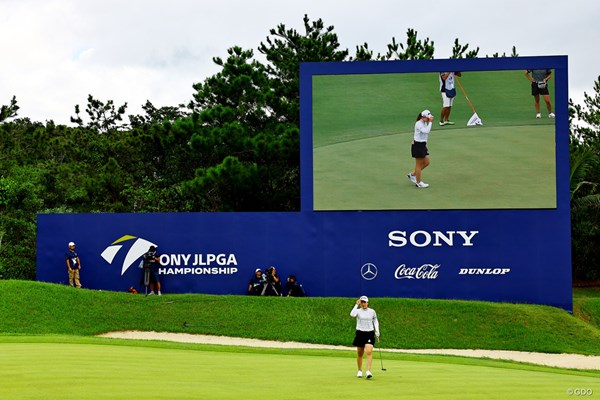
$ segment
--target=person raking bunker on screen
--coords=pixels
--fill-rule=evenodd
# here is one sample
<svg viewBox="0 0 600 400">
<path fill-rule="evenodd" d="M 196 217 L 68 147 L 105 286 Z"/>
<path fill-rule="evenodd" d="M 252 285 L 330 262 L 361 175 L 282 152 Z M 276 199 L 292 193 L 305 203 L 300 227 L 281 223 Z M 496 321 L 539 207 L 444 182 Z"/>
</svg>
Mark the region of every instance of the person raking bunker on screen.
<svg viewBox="0 0 600 400">
<path fill-rule="evenodd" d="M 430 111 L 426 109 L 417 116 L 416 122 L 414 128 L 414 137 L 411 146 L 411 154 L 413 158 L 415 158 L 415 170 L 406 175 L 418 188 L 426 188 L 430 185 L 421 180 L 422 172 L 429 164 L 430 160 L 427 145 L 428 136 L 432 127 L 432 122 L 434 118 Z"/>
<path fill-rule="evenodd" d="M 349 315 L 356 318 L 356 332 L 353 344 L 357 349 L 357 366 L 358 368 L 357 377 L 362 379 L 363 373 L 363 357 L 366 353 L 366 378 L 371 379 L 373 375 L 371 374 L 372 356 L 375 341 L 376 337 L 379 342 L 380 334 L 379 326 L 376 311 L 368 307 L 369 299 L 365 296 L 361 296 L 357 301 Z"/>
</svg>

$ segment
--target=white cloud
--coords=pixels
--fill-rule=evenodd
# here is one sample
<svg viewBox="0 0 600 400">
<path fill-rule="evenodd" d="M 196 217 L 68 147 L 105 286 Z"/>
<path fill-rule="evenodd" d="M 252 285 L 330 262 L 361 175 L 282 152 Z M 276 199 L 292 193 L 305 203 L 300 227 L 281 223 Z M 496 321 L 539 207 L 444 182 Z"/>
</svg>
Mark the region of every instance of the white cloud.
<svg viewBox="0 0 600 400">
<path fill-rule="evenodd" d="M 591 92 L 599 73 L 600 54 L 593 50 L 600 28 L 595 20 L 600 13 L 600 1 L 582 0 L 575 6 L 556 0 L 534 3 L 511 0 L 490 3 L 459 0 L 450 3 L 428 0 L 413 4 L 388 0 L 357 1 L 353 0 L 286 2 L 271 0 L 246 1 L 224 0 L 217 2 L 186 0 L 123 1 L 116 0 L 0 0 L 0 34 L 4 39 L 0 43 L 0 104 L 7 104 L 15 94 L 21 108 L 18 115 L 40 121 L 50 119 L 67 124 L 76 104 L 86 105 L 88 93 L 103 101 L 111 99 L 117 104 L 129 103 L 128 113 L 138 113 L 147 99 L 159 106 L 187 103 L 192 97 L 192 84 L 203 80 L 220 69 L 211 62 L 214 56 L 224 57 L 228 48 L 235 45 L 255 50 L 277 24 L 303 31 L 303 14 L 308 14 L 311 21 L 322 18 L 326 26 L 333 25 L 342 47 L 354 54 L 356 46 L 366 42 L 373 51 L 383 53 L 392 37 L 404 43 L 408 27 L 417 30 L 420 39 L 428 38 L 435 42 L 436 59 L 450 56 L 455 37 L 472 48 L 480 47 L 480 55 L 510 52 L 514 44 L 519 55 L 569 55 L 570 96 L 580 101 L 583 91 Z"/>
</svg>

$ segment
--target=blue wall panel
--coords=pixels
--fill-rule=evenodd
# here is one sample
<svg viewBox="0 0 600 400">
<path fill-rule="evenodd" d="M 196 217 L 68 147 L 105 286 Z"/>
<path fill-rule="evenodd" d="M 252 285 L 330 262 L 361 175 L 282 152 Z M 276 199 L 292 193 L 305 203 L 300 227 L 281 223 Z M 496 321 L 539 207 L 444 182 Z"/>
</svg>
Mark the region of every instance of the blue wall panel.
<svg viewBox="0 0 600 400">
<path fill-rule="evenodd" d="M 86 288 L 123 291 L 134 285 L 140 288 L 141 271 L 137 267 L 140 257 L 128 268 L 123 266 L 126 255 L 138 239 L 157 244 L 161 256 L 161 279 L 165 293 L 244 294 L 255 269 L 275 265 L 282 279 L 296 273 L 309 295 L 353 297 L 363 294 L 371 296 L 460 299 L 537 303 L 571 309 L 571 281 L 569 240 L 556 211 L 549 216 L 548 210 L 532 211 L 495 211 L 365 212 L 309 213 L 187 213 L 143 214 L 68 214 L 38 215 L 38 280 L 66 284 L 67 276 L 64 255 L 69 241 L 75 241 L 82 261 L 81 281 Z M 126 234 L 135 238 L 120 242 L 123 246 L 111 262 L 101 257 L 106 248 Z M 375 277 L 363 276 L 365 264 L 371 264 Z M 390 232 L 398 239 L 390 246 Z M 211 260 L 213 254 L 222 258 Z"/>
</svg>

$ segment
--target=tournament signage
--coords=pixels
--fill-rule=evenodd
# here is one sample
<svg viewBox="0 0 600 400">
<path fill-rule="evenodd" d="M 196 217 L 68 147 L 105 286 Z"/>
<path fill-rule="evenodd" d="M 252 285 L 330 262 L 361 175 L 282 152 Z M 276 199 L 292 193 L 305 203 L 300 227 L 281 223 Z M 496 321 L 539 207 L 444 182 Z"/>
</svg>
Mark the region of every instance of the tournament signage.
<svg viewBox="0 0 600 400">
<path fill-rule="evenodd" d="M 498 221 L 493 213 L 483 213 L 472 222 L 467 211 L 432 212 L 431 218 L 410 221 L 401 214 L 390 216 L 388 212 L 358 213 L 194 213 L 140 214 L 42 214 L 38 216 L 38 280 L 66 284 L 67 276 L 64 260 L 64 249 L 69 241 L 75 241 L 82 264 L 81 277 L 84 288 L 125 291 L 131 286 L 141 289 L 142 270 L 138 267 L 143 254 L 152 245 L 157 245 L 160 261 L 159 273 L 164 293 L 245 294 L 254 269 L 275 266 L 283 279 L 292 274 L 296 275 L 309 296 L 334 296 L 351 297 L 363 292 L 375 296 L 489 300 L 548 304 L 570 309 L 570 285 L 569 254 L 557 240 L 552 244 L 528 240 L 543 232 L 549 238 L 563 236 L 560 231 L 550 232 L 561 221 L 546 220 L 541 225 L 537 216 L 519 211 L 504 212 L 506 217 Z M 538 286 L 544 290 L 531 290 Z M 72 232 L 79 232 L 74 239 Z"/>
<path fill-rule="evenodd" d="M 246 294 L 254 270 L 275 266 L 283 281 L 293 273 L 309 296 L 368 297 L 400 297 L 481 300 L 546 304 L 572 310 L 568 173 L 568 129 L 566 91 L 566 57 L 528 57 L 511 59 L 438 60 L 423 62 L 311 63 L 301 65 L 301 142 L 302 210 L 298 212 L 107 214 L 38 214 L 37 279 L 45 282 L 68 283 L 64 256 L 68 242 L 75 241 L 82 264 L 81 279 L 84 288 L 123 291 L 134 285 L 140 291 L 143 272 L 139 262 L 151 246 L 157 246 L 159 262 L 158 272 L 164 293 Z M 544 65 L 555 71 L 557 121 L 542 121 L 531 129 L 515 128 L 519 133 L 513 136 L 510 125 L 495 126 L 485 110 L 476 110 L 484 124 L 466 128 L 472 110 L 452 111 L 466 127 L 445 131 L 436 146 L 428 172 L 431 185 L 427 190 L 413 187 L 404 175 L 415 160 L 400 161 L 402 148 L 394 149 L 389 160 L 385 150 L 412 138 L 411 129 L 392 130 L 395 118 L 392 114 L 389 130 L 382 134 L 370 125 L 379 123 L 376 117 L 353 130 L 335 117 L 349 107 L 354 116 L 353 103 L 369 108 L 370 84 L 377 86 L 378 100 L 386 96 L 383 89 L 395 81 L 393 93 L 398 94 L 407 82 L 425 82 L 443 69 L 461 70 L 465 88 L 469 81 L 471 103 L 477 99 L 476 80 L 468 81 L 468 71 L 492 70 L 507 78 L 506 70 L 522 71 Z M 518 178 L 511 174 L 506 182 L 497 179 L 487 187 L 471 188 L 460 180 L 452 186 L 443 184 L 454 177 L 435 176 L 450 166 L 434 167 L 435 154 L 461 151 L 467 138 L 475 146 L 500 146 L 503 141 L 518 140 L 527 134 L 549 149 L 538 162 L 546 166 L 539 179 L 552 187 L 519 188 Z M 511 156 L 500 147 L 490 149 L 489 158 Z M 476 173 L 496 173 L 493 159 L 488 166 L 483 164 Z M 503 196 L 499 187 L 516 190 L 528 195 Z M 426 103 L 438 106 L 438 92 L 434 81 L 434 95 Z M 414 124 L 415 106 L 405 112 L 412 117 L 407 126 Z M 324 122 L 321 107 L 333 112 Z M 455 199 L 462 193 L 470 193 L 462 203 Z M 528 108 L 533 108 L 528 93 L 524 93 Z M 465 162 L 464 156 L 452 154 L 452 158 Z M 512 143 L 513 153 L 518 153 L 519 144 Z M 343 100 L 356 95 L 360 102 Z M 527 167 L 537 165 L 533 155 Z M 340 84 L 343 97 L 335 97 Z M 375 176 L 368 173 L 384 165 Z M 419 73 L 430 73 L 428 77 L 410 75 Z M 470 171 L 457 170 L 465 178 Z M 508 168 L 522 168 L 508 162 Z M 382 107 L 372 107 L 367 115 Z"/>
</svg>

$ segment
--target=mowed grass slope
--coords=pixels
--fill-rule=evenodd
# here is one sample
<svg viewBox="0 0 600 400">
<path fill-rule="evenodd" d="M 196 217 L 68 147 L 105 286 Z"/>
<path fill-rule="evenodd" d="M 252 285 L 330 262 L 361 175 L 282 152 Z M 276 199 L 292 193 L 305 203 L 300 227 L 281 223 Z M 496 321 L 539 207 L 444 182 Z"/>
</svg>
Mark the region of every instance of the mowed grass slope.
<svg viewBox="0 0 600 400">
<path fill-rule="evenodd" d="M 417 194 L 405 175 L 414 168 L 414 159 L 409 155 L 416 115 L 426 107 L 439 117 L 441 106 L 437 73 L 324 76 L 313 77 L 314 209 L 323 210 L 415 209 L 471 209 L 552 208 L 556 207 L 554 119 L 536 119 L 528 82 L 521 71 L 467 72 L 461 80 L 478 114 L 484 120 L 484 126 L 465 127 L 473 112 L 459 88 L 451 116 L 457 125 L 440 127 L 435 120 L 428 145 L 432 162 L 422 178 L 435 188 L 431 194 Z"/>
<path fill-rule="evenodd" d="M 586 287 L 582 288 L 578 288 L 574 289 L 573 313 L 582 320 L 600 329 L 600 287 Z"/>
<path fill-rule="evenodd" d="M 338 345 L 350 345 L 354 334 L 354 319 L 348 316 L 354 300 L 342 298 L 286 298 L 202 295 L 164 295 L 160 297 L 148 297 L 124 293 L 78 290 L 59 285 L 35 282 L 15 281 L 0 281 L 0 333 L 11 335 L 61 334 L 87 336 L 111 331 L 132 330 L 183 332 Z M 386 298 L 374 298 L 370 305 L 377 310 L 382 328 L 382 347 L 416 349 L 424 348 L 495 349 L 600 355 L 600 331 L 596 325 L 589 324 L 562 310 L 545 306 L 480 302 Z M 195 326 L 185 328 L 184 322 Z"/>
</svg>

